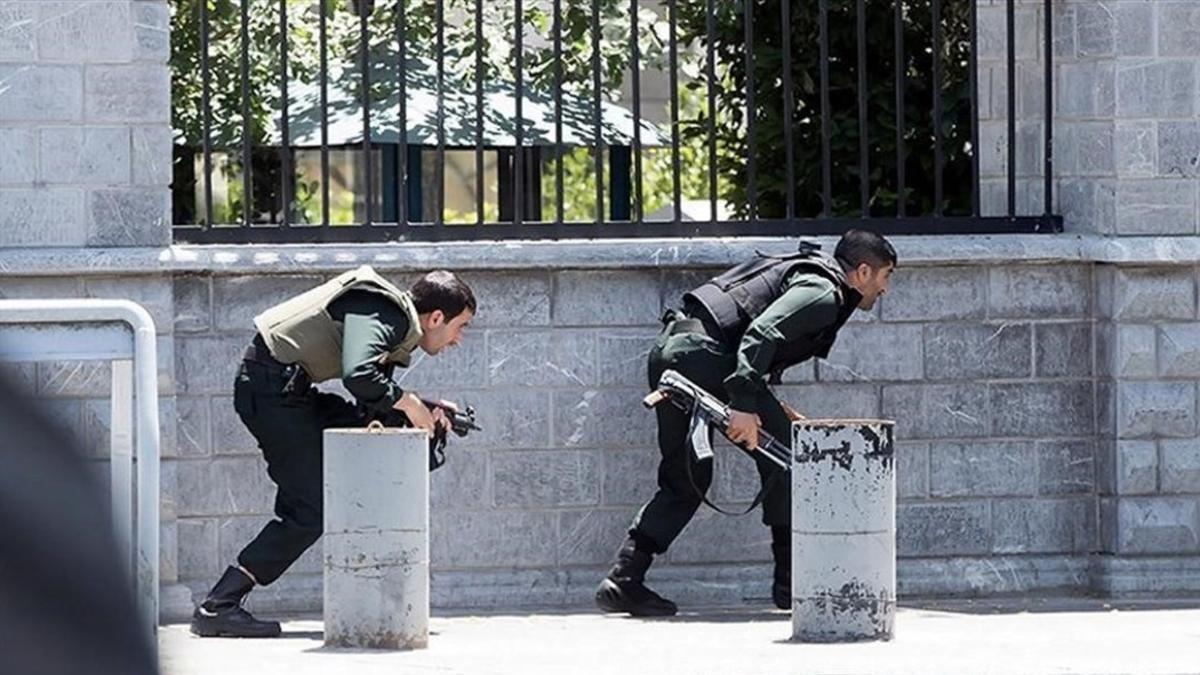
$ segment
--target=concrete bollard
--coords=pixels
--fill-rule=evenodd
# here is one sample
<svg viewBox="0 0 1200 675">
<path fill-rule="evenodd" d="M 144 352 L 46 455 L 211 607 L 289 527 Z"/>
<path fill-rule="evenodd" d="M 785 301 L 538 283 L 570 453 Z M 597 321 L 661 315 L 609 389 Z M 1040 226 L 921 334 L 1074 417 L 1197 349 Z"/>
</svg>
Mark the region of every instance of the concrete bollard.
<svg viewBox="0 0 1200 675">
<path fill-rule="evenodd" d="M 377 429 L 329 429 L 324 433 L 324 633 L 327 646 L 399 650 L 425 648 L 428 641 L 429 601 L 429 502 L 428 439 L 424 430 L 381 428 Z"/>
<path fill-rule="evenodd" d="M 793 423 L 792 510 L 792 640 L 804 642 L 837 642 L 863 640 L 890 640 L 893 635 L 896 596 L 895 481 L 893 446 L 893 422 L 880 420 L 806 420 Z"/>
</svg>

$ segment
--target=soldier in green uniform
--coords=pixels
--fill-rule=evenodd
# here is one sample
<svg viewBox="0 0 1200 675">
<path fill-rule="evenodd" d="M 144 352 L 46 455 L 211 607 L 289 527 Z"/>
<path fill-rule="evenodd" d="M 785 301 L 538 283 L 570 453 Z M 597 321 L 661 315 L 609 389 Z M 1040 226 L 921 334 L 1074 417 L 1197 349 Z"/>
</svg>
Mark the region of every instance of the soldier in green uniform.
<svg viewBox="0 0 1200 675">
<path fill-rule="evenodd" d="M 364 426 L 370 413 L 398 409 L 414 426 L 430 432 L 447 421 L 441 409 L 429 410 L 414 393 L 402 390 L 390 377 L 395 366 L 407 367 L 416 347 L 433 356 L 459 343 L 476 310 L 476 299 L 468 286 L 449 271 L 427 273 L 407 291 L 401 290 L 365 265 L 263 312 L 253 320 L 258 332 L 245 353 L 234 383 L 234 409 L 261 446 L 271 480 L 278 486 L 275 507 L 276 517 L 243 549 L 194 613 L 191 631 L 199 636 L 272 637 L 281 634 L 279 622 L 256 620 L 241 604 L 253 586 L 272 583 L 323 534 L 322 438 L 324 429 Z M 336 394 L 318 392 L 311 384 L 338 378 L 357 401 L 357 407 Z"/>
<path fill-rule="evenodd" d="M 759 428 L 790 445 L 790 422 L 802 416 L 774 396 L 768 386 L 785 369 L 814 357 L 826 357 L 839 330 L 856 309 L 870 310 L 886 290 L 897 259 L 892 245 L 876 233 L 853 229 L 841 238 L 831 258 L 805 242 L 794 255 L 777 257 L 760 256 L 725 273 L 683 296 L 683 312 L 671 311 L 664 317 L 665 326 L 649 354 L 648 381 L 653 389 L 663 371 L 672 368 L 730 405 L 729 438 L 747 448 L 757 447 Z M 646 587 L 643 580 L 654 555 L 664 553 L 695 514 L 712 479 L 712 462 L 696 462 L 689 446 L 689 416 L 670 404 L 656 407 L 660 456 L 657 492 L 635 517 L 614 566 L 596 591 L 596 601 L 601 610 L 643 616 L 674 615 L 678 607 Z M 778 608 L 791 607 L 791 492 L 788 485 L 771 485 L 780 468 L 760 456 L 755 460 L 764 487 L 762 520 L 771 529 L 774 566 L 772 597 Z"/>
</svg>

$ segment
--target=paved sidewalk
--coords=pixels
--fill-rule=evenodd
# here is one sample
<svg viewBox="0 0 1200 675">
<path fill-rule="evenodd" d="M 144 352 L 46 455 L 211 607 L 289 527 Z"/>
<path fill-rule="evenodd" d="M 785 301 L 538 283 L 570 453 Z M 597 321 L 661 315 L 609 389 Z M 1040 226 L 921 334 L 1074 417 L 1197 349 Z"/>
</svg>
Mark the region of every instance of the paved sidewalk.
<svg viewBox="0 0 1200 675">
<path fill-rule="evenodd" d="M 198 639 L 189 634 L 185 625 L 165 626 L 159 635 L 164 675 L 268 675 L 434 673 L 553 675 L 576 673 L 723 675 L 804 673 L 841 674 L 929 674 L 1140 673 L 1155 674 L 1200 673 L 1200 599 L 1109 604 L 1101 600 L 1066 598 L 997 601 L 906 602 L 897 615 L 896 639 L 889 643 L 802 645 L 790 643 L 790 616 L 785 612 L 744 607 L 695 610 L 670 619 L 641 620 L 583 612 L 447 616 L 434 612 L 429 649 L 412 652 L 376 652 L 324 648 L 319 617 L 286 621 L 283 638 L 272 640 Z"/>
</svg>

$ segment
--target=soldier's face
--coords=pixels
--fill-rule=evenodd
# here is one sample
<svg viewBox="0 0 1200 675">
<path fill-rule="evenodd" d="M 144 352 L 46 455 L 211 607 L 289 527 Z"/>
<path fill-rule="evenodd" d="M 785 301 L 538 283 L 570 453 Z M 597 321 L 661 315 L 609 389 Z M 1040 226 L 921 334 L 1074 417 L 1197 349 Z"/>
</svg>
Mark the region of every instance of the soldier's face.
<svg viewBox="0 0 1200 675">
<path fill-rule="evenodd" d="M 439 310 L 435 310 L 429 316 L 423 327 L 424 333 L 420 343 L 421 349 L 431 355 L 436 355 L 448 347 L 457 346 L 461 341 L 473 317 L 473 312 L 465 310 L 450 320 L 446 320 L 445 315 Z"/>
<path fill-rule="evenodd" d="M 854 275 L 856 279 L 852 281 L 852 285 L 863 295 L 857 307 L 865 311 L 871 311 L 879 297 L 886 293 L 889 287 L 891 276 L 894 270 L 894 265 L 888 264 L 882 268 L 876 269 L 864 263 L 855 270 Z"/>
</svg>

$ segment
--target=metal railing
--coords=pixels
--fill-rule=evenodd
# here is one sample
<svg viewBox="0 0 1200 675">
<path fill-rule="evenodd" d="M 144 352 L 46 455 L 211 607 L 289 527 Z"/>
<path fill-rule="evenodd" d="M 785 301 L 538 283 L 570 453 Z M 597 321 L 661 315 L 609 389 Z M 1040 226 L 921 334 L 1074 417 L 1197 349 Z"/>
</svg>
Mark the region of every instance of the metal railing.
<svg viewBox="0 0 1200 675">
<path fill-rule="evenodd" d="M 667 0 L 652 8 L 637 0 L 514 0 L 499 10 L 478 0 L 272 0 L 270 7 L 247 0 L 176 0 L 176 85 L 175 240 L 198 243 L 309 242 L 834 234 L 856 226 L 896 235 L 1061 231 L 1061 219 L 1053 213 L 1053 71 L 1051 1 L 1042 2 L 1043 139 L 1040 171 L 1019 178 L 1041 183 L 1041 206 L 1018 209 L 1017 96 L 1007 95 L 1002 209 L 982 204 L 981 173 L 978 9 L 976 0 L 819 0 L 815 2 Z M 458 149 L 474 157 L 473 204 L 447 219 L 447 153 Z M 1008 92 L 1017 93 L 1016 4 L 1008 0 L 1005 11 L 1006 53 L 994 72 L 1005 72 Z M 666 73 L 667 117 L 660 126 L 645 108 L 647 75 Z M 338 220 L 331 211 L 336 173 L 348 173 L 338 194 L 352 195 L 354 217 Z M 586 39 L 563 43 L 586 16 Z M 215 212 L 214 189 L 225 190 L 226 213 Z M 233 83 L 237 87 L 214 100 L 214 82 Z M 666 216 L 657 220 L 647 212 L 658 198 Z M 309 183 L 299 174 L 303 155 L 309 156 Z M 684 215 L 696 203 L 707 207 L 698 215 Z"/>
</svg>

